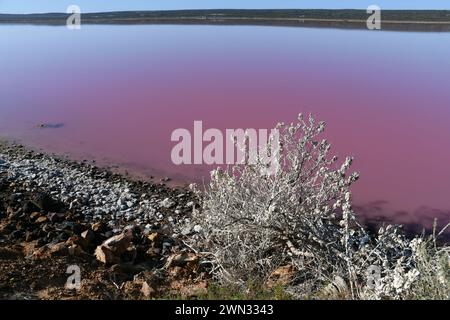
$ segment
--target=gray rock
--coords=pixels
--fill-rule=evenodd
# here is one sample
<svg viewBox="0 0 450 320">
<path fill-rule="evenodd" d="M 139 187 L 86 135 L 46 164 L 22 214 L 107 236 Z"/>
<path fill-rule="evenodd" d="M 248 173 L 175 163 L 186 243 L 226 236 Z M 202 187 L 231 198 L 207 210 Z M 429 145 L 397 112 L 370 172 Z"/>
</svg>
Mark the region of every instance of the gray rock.
<svg viewBox="0 0 450 320">
<path fill-rule="evenodd" d="M 188 208 L 192 208 L 194 206 L 194 202 L 192 201 L 189 202 L 185 204 L 187 205 L 184 207 Z"/>
<path fill-rule="evenodd" d="M 203 228 L 199 225 L 195 225 L 193 229 L 194 231 L 194 232 L 198 233 L 202 232 Z"/>
<path fill-rule="evenodd" d="M 174 206 L 175 204 L 175 202 L 169 198 L 165 198 L 164 200 L 159 202 L 159 204 L 161 207 L 169 209 L 170 208 Z"/>
<path fill-rule="evenodd" d="M 184 236 L 186 236 L 190 234 L 191 232 L 191 228 L 188 226 L 186 227 L 181 230 L 181 234 Z"/>
</svg>

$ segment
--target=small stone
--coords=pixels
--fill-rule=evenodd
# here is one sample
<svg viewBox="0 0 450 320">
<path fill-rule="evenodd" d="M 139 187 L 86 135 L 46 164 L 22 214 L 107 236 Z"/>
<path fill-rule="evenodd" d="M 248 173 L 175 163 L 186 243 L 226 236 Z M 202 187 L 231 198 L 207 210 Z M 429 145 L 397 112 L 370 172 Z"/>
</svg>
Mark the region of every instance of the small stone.
<svg viewBox="0 0 450 320">
<path fill-rule="evenodd" d="M 156 242 L 158 240 L 159 236 L 159 234 L 155 232 L 156 233 L 152 233 L 147 236 L 148 239 L 152 242 Z"/>
<path fill-rule="evenodd" d="M 39 217 L 40 215 L 41 217 L 41 213 L 39 212 L 34 212 L 30 214 L 30 218 L 33 219 L 35 219 Z"/>
<path fill-rule="evenodd" d="M 95 255 L 97 259 L 105 264 L 116 263 L 120 262 L 120 257 L 128 248 L 131 244 L 131 241 L 133 237 L 132 231 L 131 229 L 118 235 L 112 237 L 107 240 L 101 245 L 97 247 L 95 251 Z"/>
<path fill-rule="evenodd" d="M 164 200 L 159 202 L 159 204 L 160 206 L 168 209 L 174 206 L 175 204 L 176 203 L 169 198 L 165 198 Z"/>
<path fill-rule="evenodd" d="M 147 282 L 148 281 L 144 281 L 142 285 L 141 292 L 144 296 L 144 297 L 149 298 L 155 295 L 155 289 L 152 288 Z"/>
<path fill-rule="evenodd" d="M 80 244 L 82 241 L 81 237 L 76 235 L 74 235 L 70 237 L 66 240 L 66 245 L 70 247 L 71 246 Z"/>
<path fill-rule="evenodd" d="M 106 265 L 118 263 L 120 262 L 120 259 L 116 256 L 112 250 L 105 246 L 102 245 L 97 247 L 94 254 L 97 259 L 98 260 Z"/>
<path fill-rule="evenodd" d="M 39 224 L 44 223 L 48 221 L 48 218 L 46 216 L 42 216 L 40 217 L 35 221 Z"/>
<path fill-rule="evenodd" d="M 181 234 L 185 236 L 190 234 L 191 232 L 191 228 L 188 226 L 186 227 L 181 230 Z"/>
<path fill-rule="evenodd" d="M 104 223 L 100 221 L 101 222 L 97 222 L 92 225 L 91 228 L 94 232 L 103 232 L 105 228 L 105 227 Z"/>
<path fill-rule="evenodd" d="M 191 208 L 194 206 L 194 202 L 191 201 L 187 203 L 186 206 L 186 207 Z"/>
</svg>

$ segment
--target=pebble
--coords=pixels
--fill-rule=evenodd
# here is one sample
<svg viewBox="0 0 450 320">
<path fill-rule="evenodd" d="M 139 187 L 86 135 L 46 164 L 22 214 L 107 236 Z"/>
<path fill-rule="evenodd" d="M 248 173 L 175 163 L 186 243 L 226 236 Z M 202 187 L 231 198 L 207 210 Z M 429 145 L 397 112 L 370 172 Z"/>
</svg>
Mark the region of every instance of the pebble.
<svg viewBox="0 0 450 320">
<path fill-rule="evenodd" d="M 193 232 L 199 233 L 203 230 L 201 226 L 199 225 L 195 225 L 193 229 L 195 231 Z"/>
<path fill-rule="evenodd" d="M 189 235 L 191 232 L 191 228 L 188 226 L 186 227 L 181 230 L 181 234 L 184 236 Z"/>
<path fill-rule="evenodd" d="M 166 208 L 170 208 L 175 205 L 175 202 L 173 201 L 169 198 L 165 198 L 164 200 L 159 203 L 160 206 Z"/>
<path fill-rule="evenodd" d="M 194 206 L 194 202 L 193 201 L 189 201 L 191 202 L 186 203 L 186 207 L 188 208 L 192 208 Z"/>
</svg>

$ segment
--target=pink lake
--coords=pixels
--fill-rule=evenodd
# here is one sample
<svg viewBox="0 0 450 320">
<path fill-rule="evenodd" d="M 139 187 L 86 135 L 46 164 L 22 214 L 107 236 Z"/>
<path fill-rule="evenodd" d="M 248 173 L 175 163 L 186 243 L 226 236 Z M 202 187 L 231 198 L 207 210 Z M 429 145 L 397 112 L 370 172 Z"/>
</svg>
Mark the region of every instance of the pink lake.
<svg viewBox="0 0 450 320">
<path fill-rule="evenodd" d="M 272 128 L 278 121 L 293 122 L 298 113 L 311 113 L 328 124 L 326 134 L 335 154 L 355 156 L 353 169 L 362 175 L 353 190 L 356 205 L 362 215 L 373 220 L 390 219 L 396 222 L 430 226 L 435 216 L 442 225 L 450 221 L 450 33 L 380 32 L 376 31 L 243 26 L 83 26 L 81 30 L 70 31 L 63 27 L 27 26 L 0 26 L 0 136 L 16 139 L 27 145 L 78 159 L 96 160 L 100 165 L 113 165 L 141 176 L 170 177 L 179 182 L 199 181 L 208 176 L 209 166 L 174 166 L 171 161 L 171 132 L 178 128 L 193 129 L 193 120 L 202 120 L 205 128 Z M 60 128 L 38 129 L 38 123 L 63 124 Z"/>
</svg>

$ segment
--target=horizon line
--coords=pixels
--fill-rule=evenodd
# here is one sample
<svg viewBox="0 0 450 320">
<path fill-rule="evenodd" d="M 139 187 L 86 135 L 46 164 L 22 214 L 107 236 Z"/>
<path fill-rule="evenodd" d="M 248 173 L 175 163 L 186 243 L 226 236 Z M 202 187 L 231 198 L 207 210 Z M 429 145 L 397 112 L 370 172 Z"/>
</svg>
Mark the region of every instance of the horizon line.
<svg viewBox="0 0 450 320">
<path fill-rule="evenodd" d="M 354 8 L 332 8 L 328 9 L 324 8 L 242 8 L 244 9 L 236 8 L 210 8 L 194 9 L 185 8 L 181 9 L 166 9 L 138 10 L 129 10 L 93 11 L 83 12 L 86 14 L 106 13 L 119 12 L 159 12 L 182 11 L 230 11 L 234 10 L 249 11 L 272 11 L 276 10 L 280 11 L 297 10 L 303 10 L 316 11 L 320 10 L 325 11 L 347 11 L 351 10 L 358 11 L 365 11 L 368 9 Z M 22 15 L 45 14 L 69 14 L 66 12 L 62 12 L 51 11 L 47 12 L 40 12 L 22 13 L 0 12 L 0 14 Z M 444 9 L 394 9 L 382 9 L 382 11 L 450 11 L 450 8 Z"/>
</svg>

